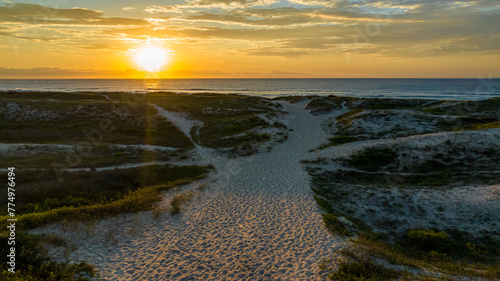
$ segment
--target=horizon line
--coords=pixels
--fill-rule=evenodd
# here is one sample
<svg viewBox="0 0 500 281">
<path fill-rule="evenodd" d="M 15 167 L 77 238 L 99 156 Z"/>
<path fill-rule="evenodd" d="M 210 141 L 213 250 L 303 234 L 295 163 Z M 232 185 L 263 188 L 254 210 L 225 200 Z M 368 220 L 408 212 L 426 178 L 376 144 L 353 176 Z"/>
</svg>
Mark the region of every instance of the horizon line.
<svg viewBox="0 0 500 281">
<path fill-rule="evenodd" d="M 303 77 L 292 78 L 268 77 L 244 77 L 240 78 L 228 77 L 219 77 L 209 78 L 205 77 L 201 78 L 0 78 L 0 80 L 181 80 L 179 79 L 188 80 L 201 80 L 205 79 L 222 80 L 257 80 L 255 79 L 264 80 L 273 80 L 281 79 L 279 80 L 315 79 L 322 80 L 331 79 L 429 79 L 450 79 L 448 80 L 457 79 L 500 79 L 500 77 L 484 77 L 480 76 L 475 78 L 469 77 L 379 77 L 347 77 L 343 78 L 335 77 L 326 77 L 328 78 L 316 77 L 305 78 Z"/>
</svg>

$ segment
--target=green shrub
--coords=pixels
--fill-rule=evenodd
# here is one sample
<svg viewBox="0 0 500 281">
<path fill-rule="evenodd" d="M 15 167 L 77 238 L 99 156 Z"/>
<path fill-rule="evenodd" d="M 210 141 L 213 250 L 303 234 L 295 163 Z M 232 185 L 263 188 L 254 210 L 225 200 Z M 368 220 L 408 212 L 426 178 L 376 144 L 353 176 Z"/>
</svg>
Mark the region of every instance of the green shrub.
<svg viewBox="0 0 500 281">
<path fill-rule="evenodd" d="M 430 251 L 437 251 L 443 253 L 450 253 L 452 244 L 450 238 L 446 232 L 442 231 L 438 232 L 433 230 L 411 230 L 407 233 L 406 237 L 408 245 L 413 245 L 422 249 Z"/>
<path fill-rule="evenodd" d="M 340 135 L 341 136 L 337 136 L 330 138 L 329 139 L 330 142 L 329 145 L 334 146 L 336 146 L 348 143 L 357 141 L 358 140 L 357 138 L 352 136 L 348 136 Z"/>
<path fill-rule="evenodd" d="M 479 124 L 475 125 L 470 129 L 476 130 L 487 129 L 500 128 L 500 121 L 497 121 L 493 122 L 485 124 Z"/>
<path fill-rule="evenodd" d="M 92 277 L 96 275 L 94 268 L 90 265 L 84 262 L 78 263 L 60 263 L 52 261 L 49 256 L 43 245 L 47 243 L 52 243 L 54 239 L 45 235 L 37 235 L 27 234 L 18 230 L 16 237 L 16 274 L 6 271 L 7 267 L 4 261 L 0 275 L 0 280 L 11 281 L 45 281 L 68 280 L 73 280 L 80 281 L 89 280 L 88 277 Z M 3 258 L 7 256 L 9 247 L 0 247 L 0 252 Z M 7 237 L 5 233 L 1 233 L 0 242 L 3 245 L 7 245 Z"/>
<path fill-rule="evenodd" d="M 198 120 L 203 122 L 203 126 L 195 130 L 196 134 L 192 134 L 195 141 L 204 146 L 215 148 L 219 148 L 239 146 L 247 142 L 246 137 L 240 138 L 239 135 L 250 134 L 253 129 L 272 126 L 270 124 L 257 116 L 259 114 L 272 114 L 279 111 L 274 104 L 265 99 L 257 97 L 253 97 L 234 95 L 206 94 L 180 95 L 165 93 L 152 93 L 148 96 L 149 102 L 171 111 L 181 111 L 188 114 L 193 119 Z M 261 141 L 267 141 L 270 139 L 262 139 Z M 207 112 L 207 108 L 213 109 Z"/>
<path fill-rule="evenodd" d="M 184 178 L 191 178 L 199 176 L 208 171 L 208 167 L 192 166 L 149 165 L 143 167 L 95 172 L 72 172 L 64 175 L 64 181 L 59 182 L 52 171 L 35 174 L 34 171 L 23 171 L 24 179 L 20 179 L 17 191 L 18 196 L 16 210 L 18 214 L 26 214 L 43 212 L 65 207 L 71 207 L 75 208 L 99 204 L 107 204 L 125 197 L 126 195 L 143 187 L 156 185 L 174 181 Z M 5 214 L 6 209 L 6 200 L 1 206 L 0 214 Z"/>
<path fill-rule="evenodd" d="M 379 171 L 381 167 L 392 163 L 398 156 L 397 152 L 388 147 L 370 147 L 359 153 L 352 155 L 348 162 L 350 165 L 363 170 L 372 172 Z"/>
<path fill-rule="evenodd" d="M 89 140 L 86 132 L 93 132 L 97 128 L 101 128 L 102 120 L 109 120 L 111 125 L 105 131 L 101 131 L 103 143 L 133 144 L 144 144 L 183 148 L 194 148 L 193 144 L 178 128 L 161 116 L 157 115 L 157 110 L 148 104 L 122 102 L 115 104 L 108 101 L 78 100 L 60 100 L 56 102 L 51 102 L 37 97 L 36 100 L 20 99 L 15 102 L 21 108 L 22 116 L 15 123 L 6 116 L 0 116 L 0 127 L 3 131 L 0 137 L 0 142 L 17 143 L 62 143 L 68 143 L 72 144 Z M 36 114 L 28 114 L 33 110 L 45 112 L 53 117 L 42 121 Z M 71 93 L 64 93 L 69 96 L 76 95 Z M 88 94 L 87 98 L 94 98 Z M 47 96 L 41 93 L 40 97 Z"/>
<path fill-rule="evenodd" d="M 480 247 L 470 243 L 466 243 L 467 237 L 457 237 L 457 233 L 450 233 L 449 236 L 451 254 L 428 249 L 415 244 L 414 241 L 410 241 L 406 234 L 404 240 L 395 245 L 387 242 L 383 236 L 362 232 L 354 242 L 361 246 L 362 252 L 360 253 L 354 252 L 349 249 L 342 251 L 342 253 L 356 260 L 362 258 L 364 254 L 386 260 L 392 264 L 402 265 L 425 269 L 429 269 L 433 271 L 438 270 L 443 273 L 461 276 L 482 277 L 492 280 L 500 276 L 500 262 L 498 258 L 485 250 L 498 248 L 498 244 L 494 243 L 490 246 L 485 245 Z M 415 230 L 411 235 L 415 240 L 424 241 L 426 245 L 429 240 L 440 241 L 447 241 L 447 235 L 437 231 Z M 413 279 L 402 279 L 405 280 L 415 280 Z"/>
<path fill-rule="evenodd" d="M 32 213 L 18 216 L 18 224 L 23 227 L 28 229 L 63 220 L 94 220 L 116 215 L 123 213 L 131 213 L 143 210 L 148 210 L 152 209 L 154 203 L 161 199 L 160 192 L 166 190 L 173 188 L 177 186 L 189 183 L 201 177 L 188 179 L 180 180 L 166 184 L 158 185 L 139 189 L 126 195 L 121 199 L 115 201 L 79 207 L 64 207 L 38 213 Z M 5 221 L 5 216 L 0 218 Z"/>
<path fill-rule="evenodd" d="M 333 213 L 334 211 L 329 202 L 325 199 L 319 196 L 315 195 L 314 194 L 314 198 L 317 203 L 322 210 L 329 213 Z"/>
<path fill-rule="evenodd" d="M 368 261 L 355 261 L 350 263 L 346 262 L 341 263 L 339 270 L 335 272 L 329 276 L 331 280 L 346 281 L 375 281 L 396 280 L 400 275 L 394 270 L 378 265 L 372 263 Z"/>
<path fill-rule="evenodd" d="M 336 216 L 332 214 L 324 213 L 326 214 L 322 214 L 322 217 L 325 225 L 328 230 L 335 234 L 342 236 L 348 235 L 349 233 L 348 229 L 344 226 L 344 224 L 340 222 Z"/>
<path fill-rule="evenodd" d="M 355 109 L 343 114 L 336 117 L 337 121 L 342 122 L 344 123 L 346 120 L 353 116 L 361 113 L 364 112 L 364 109 Z"/>
</svg>

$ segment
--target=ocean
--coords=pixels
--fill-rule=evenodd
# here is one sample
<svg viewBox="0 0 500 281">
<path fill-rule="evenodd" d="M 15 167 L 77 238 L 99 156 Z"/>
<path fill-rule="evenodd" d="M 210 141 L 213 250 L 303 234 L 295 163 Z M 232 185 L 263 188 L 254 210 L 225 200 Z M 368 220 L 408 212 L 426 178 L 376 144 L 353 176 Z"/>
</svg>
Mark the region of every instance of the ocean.
<svg viewBox="0 0 500 281">
<path fill-rule="evenodd" d="M 181 93 L 206 93 L 239 94 L 268 97 L 275 97 L 293 95 L 314 95 L 325 96 L 329 95 L 359 97 L 402 98 L 415 98 L 449 100 L 477 100 L 500 97 L 500 79 L 480 78 L 476 79 L 27 79 L 0 79 L 0 91 L 47 91 L 70 92 L 122 92 L 143 93 L 159 91 Z"/>
</svg>

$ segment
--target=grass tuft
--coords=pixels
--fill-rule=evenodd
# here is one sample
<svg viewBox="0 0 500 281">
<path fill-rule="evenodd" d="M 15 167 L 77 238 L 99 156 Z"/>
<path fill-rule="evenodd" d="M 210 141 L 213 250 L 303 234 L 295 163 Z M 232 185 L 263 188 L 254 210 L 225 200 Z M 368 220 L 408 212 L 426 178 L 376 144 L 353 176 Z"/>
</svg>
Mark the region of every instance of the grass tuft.
<svg viewBox="0 0 500 281">
<path fill-rule="evenodd" d="M 179 214 L 181 210 L 182 205 L 186 204 L 187 203 L 191 200 L 194 195 L 194 193 L 192 192 L 185 192 L 180 194 L 179 194 L 174 197 L 171 202 L 171 214 L 174 215 Z"/>
</svg>

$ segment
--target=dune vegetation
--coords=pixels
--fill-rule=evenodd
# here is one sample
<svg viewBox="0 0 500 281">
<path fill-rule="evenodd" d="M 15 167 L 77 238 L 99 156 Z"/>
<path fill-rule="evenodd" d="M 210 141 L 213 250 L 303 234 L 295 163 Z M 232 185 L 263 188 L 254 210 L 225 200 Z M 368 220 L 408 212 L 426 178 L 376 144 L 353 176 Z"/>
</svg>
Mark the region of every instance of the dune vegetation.
<svg viewBox="0 0 500 281">
<path fill-rule="evenodd" d="M 498 155 L 498 121 L 500 117 L 499 99 L 460 102 L 450 101 L 368 99 L 349 100 L 329 97 L 318 99 L 322 102 L 308 103 L 320 114 L 343 110 L 333 121 L 327 120 L 325 127 L 330 135 L 329 142 L 320 146 L 316 151 L 317 156 L 303 161 L 312 178 L 312 186 L 318 206 L 322 209 L 325 226 L 336 235 L 351 237 L 352 245 L 341 251 L 343 259 L 325 260 L 320 267 L 330 271 L 330 280 L 455 280 L 455 276 L 492 279 L 500 278 L 500 233 L 498 229 L 498 204 L 496 204 L 500 159 Z"/>
<path fill-rule="evenodd" d="M 64 175 L 64 181 L 60 182 L 52 171 L 35 170 L 22 172 L 23 176 L 17 182 L 16 201 L 16 227 L 21 230 L 16 237 L 19 246 L 17 259 L 18 267 L 15 276 L 7 271 L 5 265 L 0 275 L 3 280 L 86 280 L 96 274 L 92 266 L 83 262 L 79 263 L 61 263 L 52 261 L 45 247 L 49 245 L 61 246 L 61 241 L 51 236 L 28 234 L 24 231 L 50 223 L 69 221 L 92 221 L 124 213 L 130 213 L 153 209 L 155 203 L 161 200 L 161 192 L 192 182 L 201 178 L 210 170 L 206 167 L 196 166 L 184 166 L 152 165 L 142 167 L 98 172 L 94 171 L 71 172 Z M 2 229 L 6 229 L 7 208 L 6 202 L 2 202 L 1 209 Z M 9 233 L 4 230 L 0 233 L 0 241 L 6 244 Z M 2 252 L 7 251 L 7 247 L 2 247 Z"/>
<path fill-rule="evenodd" d="M 223 179 L 226 166 L 209 162 L 219 160 L 208 156 L 217 155 L 229 162 L 241 156 L 273 152 L 274 147 L 288 140 L 290 135 L 301 133 L 293 130 L 284 108 L 291 109 L 284 101 L 294 103 L 293 112 L 312 122 L 319 120 L 315 129 L 318 136 L 305 151 L 302 166 L 309 174 L 315 202 L 320 208 L 318 227 L 331 239 L 329 234 L 350 239 L 350 246 L 340 251 L 341 257 L 323 261 L 319 267 L 333 280 L 430 280 L 458 276 L 500 278 L 500 234 L 498 230 L 499 212 L 495 192 L 499 177 L 498 134 L 500 112 L 499 99 L 480 101 L 449 101 L 336 97 L 285 97 L 274 100 L 236 95 L 152 93 L 141 95 L 121 93 L 0 93 L 0 153 L 7 166 L 15 166 L 21 175 L 16 180 L 16 214 L 20 247 L 19 260 L 23 264 L 14 276 L 3 270 L 0 275 L 3 280 L 89 280 L 98 273 L 91 265 L 84 263 L 69 263 L 52 260 L 46 249 L 63 245 L 65 241 L 50 235 L 27 234 L 30 229 L 54 223 L 94 221 L 122 214 L 150 210 L 155 217 L 162 215 L 154 206 L 171 190 L 166 208 L 177 218 L 181 217 L 185 207 L 198 199 L 205 187 L 205 182 L 196 189 L 182 190 L 183 186 L 201 179 L 211 172 Z M 4 230 L 7 216 L 5 201 L 0 203 L 0 223 Z M 0 242 L 4 243 L 9 233 L 1 231 Z M 253 158 L 249 157 L 239 162 L 250 163 Z M 326 228 L 322 228 L 321 217 Z"/>
</svg>

